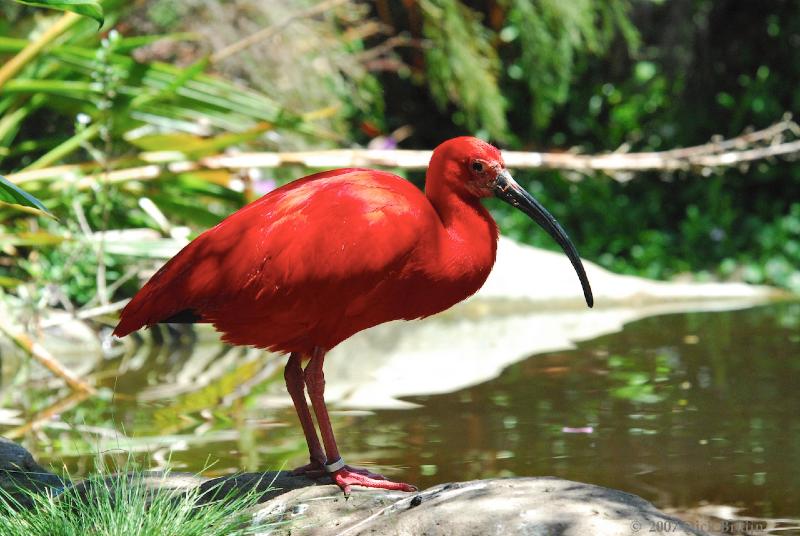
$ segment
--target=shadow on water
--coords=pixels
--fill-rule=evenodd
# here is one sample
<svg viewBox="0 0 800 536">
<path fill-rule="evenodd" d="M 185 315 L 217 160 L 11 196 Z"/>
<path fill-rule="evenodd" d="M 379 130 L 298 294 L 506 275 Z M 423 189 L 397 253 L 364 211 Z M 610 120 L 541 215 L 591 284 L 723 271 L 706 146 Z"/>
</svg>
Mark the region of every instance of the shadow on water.
<svg viewBox="0 0 800 536">
<path fill-rule="evenodd" d="M 784 303 L 740 311 L 667 315 L 636 321 L 622 331 L 579 344 L 575 349 L 538 355 L 513 364 L 495 378 L 451 393 L 408 397 L 409 409 L 334 412 L 334 427 L 349 463 L 374 467 L 423 487 L 442 482 L 495 476 L 550 475 L 623 489 L 654 501 L 659 507 L 690 508 L 706 503 L 742 506 L 744 515 L 789 518 L 800 511 L 800 304 Z M 41 460 L 82 475 L 92 470 L 96 453 L 126 459 L 128 451 L 145 458 L 150 466 L 219 474 L 242 470 L 263 470 L 305 463 L 305 444 L 282 387 L 282 359 L 251 350 L 221 346 L 213 334 L 168 328 L 141 337 L 142 344 L 124 346 L 95 367 L 92 373 L 101 395 L 64 404 L 65 394 L 57 384 L 13 355 L 1 355 L 0 434 L 15 436 Z"/>
</svg>

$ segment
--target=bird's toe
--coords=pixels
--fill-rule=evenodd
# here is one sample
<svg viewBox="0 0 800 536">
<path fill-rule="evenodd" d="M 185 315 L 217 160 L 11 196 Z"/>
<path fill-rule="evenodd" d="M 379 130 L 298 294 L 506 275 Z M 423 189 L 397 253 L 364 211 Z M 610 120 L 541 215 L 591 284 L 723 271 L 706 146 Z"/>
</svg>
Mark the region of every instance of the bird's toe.
<svg viewBox="0 0 800 536">
<path fill-rule="evenodd" d="M 352 473 L 354 473 L 375 480 L 387 480 L 386 476 L 379 474 L 370 472 L 368 469 L 349 466 L 345 466 L 345 470 L 346 469 Z"/>
<path fill-rule="evenodd" d="M 343 491 L 345 495 L 349 495 L 351 486 L 358 486 L 370 488 L 409 492 L 417 491 L 417 487 L 404 483 L 391 481 L 382 475 L 371 473 L 365 469 L 353 468 L 346 466 L 331 474 L 334 481 Z"/>
</svg>

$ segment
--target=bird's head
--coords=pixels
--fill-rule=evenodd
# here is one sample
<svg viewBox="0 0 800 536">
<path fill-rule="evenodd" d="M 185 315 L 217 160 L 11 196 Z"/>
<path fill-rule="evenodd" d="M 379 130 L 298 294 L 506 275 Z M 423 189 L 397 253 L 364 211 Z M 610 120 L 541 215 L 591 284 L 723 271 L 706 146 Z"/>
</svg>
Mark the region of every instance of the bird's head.
<svg viewBox="0 0 800 536">
<path fill-rule="evenodd" d="M 587 305 L 593 307 L 593 297 L 590 285 L 577 250 L 560 224 L 540 203 L 517 183 L 506 168 L 500 150 L 485 141 L 471 137 L 457 137 L 444 142 L 434 149 L 426 182 L 426 190 L 429 196 L 437 196 L 436 192 L 445 189 L 465 199 L 479 199 L 493 196 L 513 206 L 527 215 L 553 237 L 568 257 L 579 278 Z"/>
<path fill-rule="evenodd" d="M 454 138 L 444 142 L 434 149 L 431 161 L 430 168 L 433 173 L 429 173 L 426 188 L 444 187 L 458 195 L 469 198 L 482 198 L 494 196 L 494 184 L 498 175 L 505 167 L 500 150 L 485 141 L 467 136 Z"/>
</svg>

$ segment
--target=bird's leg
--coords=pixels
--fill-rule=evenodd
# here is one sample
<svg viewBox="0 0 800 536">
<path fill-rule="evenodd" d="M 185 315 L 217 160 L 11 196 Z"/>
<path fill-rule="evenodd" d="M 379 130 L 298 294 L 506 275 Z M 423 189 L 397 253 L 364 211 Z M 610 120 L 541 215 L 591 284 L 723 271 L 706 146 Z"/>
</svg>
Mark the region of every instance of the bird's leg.
<svg viewBox="0 0 800 536">
<path fill-rule="evenodd" d="M 324 360 L 325 352 L 322 348 L 315 348 L 310 361 L 303 372 L 308 392 L 322 437 L 327 457 L 327 464 L 324 469 L 329 472 L 335 483 L 348 495 L 352 484 L 365 487 L 404 491 L 416 491 L 415 487 L 408 484 L 389 481 L 384 476 L 372 473 L 365 469 L 356 468 L 345 465 L 339 453 L 326 407 L 324 397 L 325 380 L 322 368 Z"/>
<path fill-rule="evenodd" d="M 327 460 L 317 435 L 304 392 L 305 387 L 304 374 L 301 364 L 301 355 L 293 352 L 290 356 L 284 371 L 285 382 L 298 416 L 308 445 L 310 456 L 310 463 L 292 470 L 292 475 L 299 475 L 303 474 L 313 478 L 326 474 L 324 467 Z"/>
</svg>

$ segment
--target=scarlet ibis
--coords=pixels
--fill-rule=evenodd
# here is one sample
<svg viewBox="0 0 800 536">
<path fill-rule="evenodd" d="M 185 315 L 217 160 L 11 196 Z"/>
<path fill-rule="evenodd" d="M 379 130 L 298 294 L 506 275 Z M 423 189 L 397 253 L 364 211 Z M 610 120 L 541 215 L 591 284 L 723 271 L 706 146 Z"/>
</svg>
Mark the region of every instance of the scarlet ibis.
<svg viewBox="0 0 800 536">
<path fill-rule="evenodd" d="M 213 324 L 228 343 L 264 348 L 289 355 L 284 377 L 308 444 L 311 462 L 293 472 L 315 478 L 328 473 L 347 495 L 352 485 L 412 492 L 416 488 L 345 464 L 339 453 L 324 400 L 323 362 L 327 352 L 355 333 L 387 321 L 425 317 L 444 310 L 472 295 L 483 285 L 495 261 L 499 228 L 480 200 L 494 196 L 521 210 L 549 233 L 563 249 L 577 272 L 588 307 L 593 305 L 591 289 L 577 251 L 556 219 L 515 181 L 505 167 L 500 151 L 486 142 L 470 137 L 457 137 L 435 148 L 428 168 L 424 193 L 403 178 L 384 171 L 350 168 L 317 173 L 282 186 L 247 205 L 195 239 L 164 265 L 141 289 L 123 311 L 114 333 L 121 337 L 144 326 L 173 322 L 204 322 Z M 307 390 L 322 438 L 321 446 L 303 390 Z"/>
</svg>

